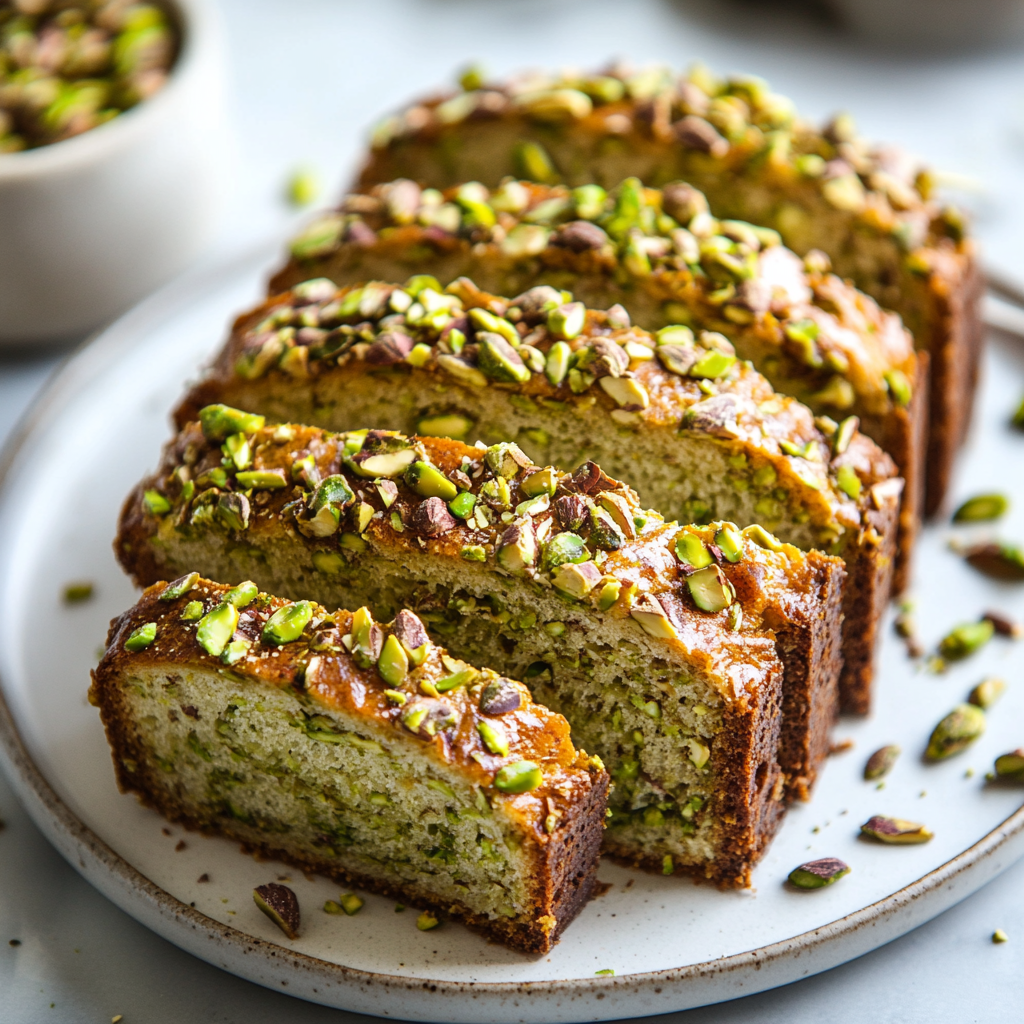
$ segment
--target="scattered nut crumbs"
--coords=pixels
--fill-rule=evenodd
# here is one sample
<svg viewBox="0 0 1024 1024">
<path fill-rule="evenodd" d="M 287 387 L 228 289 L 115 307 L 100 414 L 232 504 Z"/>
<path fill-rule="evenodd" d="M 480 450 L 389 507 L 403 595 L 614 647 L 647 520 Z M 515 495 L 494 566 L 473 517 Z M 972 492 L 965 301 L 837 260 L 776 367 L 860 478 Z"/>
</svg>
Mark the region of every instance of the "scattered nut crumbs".
<svg viewBox="0 0 1024 1024">
<path fill-rule="evenodd" d="M 180 852 L 186 849 L 188 844 L 183 840 L 179 840 L 175 847 L 175 852 Z"/>
<path fill-rule="evenodd" d="M 614 976 L 615 974 L 614 969 L 602 969 L 595 971 L 595 976 Z"/>
<path fill-rule="evenodd" d="M 204 873 L 197 879 L 197 883 L 208 883 L 210 880 L 208 873 Z"/>
<path fill-rule="evenodd" d="M 416 920 L 417 928 L 422 931 L 428 931 L 439 927 L 441 922 L 436 916 L 429 911 L 423 911 Z"/>
<path fill-rule="evenodd" d="M 69 583 L 65 586 L 63 595 L 65 603 L 70 604 L 82 603 L 92 598 L 95 591 L 93 583 L 86 581 Z"/>
<path fill-rule="evenodd" d="M 311 168 L 301 168 L 294 171 L 288 181 L 286 191 L 287 200 L 292 206 L 301 207 L 309 205 L 317 199 L 321 190 L 318 176 Z"/>
<path fill-rule="evenodd" d="M 1008 941 L 1008 935 L 1003 929 L 996 929 L 992 935 L 992 942 L 996 944 L 1004 943 Z"/>
</svg>

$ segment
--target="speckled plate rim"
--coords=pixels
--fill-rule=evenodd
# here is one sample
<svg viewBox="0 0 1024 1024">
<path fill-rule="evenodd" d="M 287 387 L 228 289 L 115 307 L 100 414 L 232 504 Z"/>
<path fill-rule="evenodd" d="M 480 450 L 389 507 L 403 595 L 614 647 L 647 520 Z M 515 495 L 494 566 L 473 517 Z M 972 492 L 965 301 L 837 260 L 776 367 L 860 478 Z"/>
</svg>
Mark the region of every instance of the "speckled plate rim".
<svg viewBox="0 0 1024 1024">
<path fill-rule="evenodd" d="M 567 1024 L 660 1014 L 726 1001 L 788 984 L 852 960 L 905 934 L 963 900 L 1024 856 L 1024 806 L 968 849 L 888 897 L 813 930 L 747 952 L 672 969 L 627 975 L 538 982 L 451 982 L 362 971 L 302 954 L 217 922 L 175 898 L 127 862 L 89 828 L 66 805 L 32 759 L 4 694 L 4 680 L 0 675 L 0 763 L 32 820 L 72 867 L 118 907 L 163 938 L 204 961 L 257 984 L 323 1005 L 383 1017 L 422 1021 Z M 82 345 L 54 375 L 24 416 L 0 455 L 0 501 L 4 500 L 9 474 L 43 416 L 84 377 L 134 340 L 136 328 L 188 301 L 195 286 L 230 276 L 274 251 L 263 244 L 229 261 L 212 274 L 208 268 L 187 275 L 161 290 Z"/>
</svg>

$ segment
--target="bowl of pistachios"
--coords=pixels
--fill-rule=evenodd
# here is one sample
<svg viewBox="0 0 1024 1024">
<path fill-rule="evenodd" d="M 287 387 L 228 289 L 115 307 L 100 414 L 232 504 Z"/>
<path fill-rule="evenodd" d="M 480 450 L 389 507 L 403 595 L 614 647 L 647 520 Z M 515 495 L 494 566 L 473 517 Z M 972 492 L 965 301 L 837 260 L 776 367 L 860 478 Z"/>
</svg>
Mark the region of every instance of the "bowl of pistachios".
<svg viewBox="0 0 1024 1024">
<path fill-rule="evenodd" d="M 0 346 L 68 341 L 96 329 L 195 260 L 215 233 L 228 178 L 230 149 L 224 108 L 220 35 L 215 16 L 204 0 L 0 0 Z"/>
</svg>

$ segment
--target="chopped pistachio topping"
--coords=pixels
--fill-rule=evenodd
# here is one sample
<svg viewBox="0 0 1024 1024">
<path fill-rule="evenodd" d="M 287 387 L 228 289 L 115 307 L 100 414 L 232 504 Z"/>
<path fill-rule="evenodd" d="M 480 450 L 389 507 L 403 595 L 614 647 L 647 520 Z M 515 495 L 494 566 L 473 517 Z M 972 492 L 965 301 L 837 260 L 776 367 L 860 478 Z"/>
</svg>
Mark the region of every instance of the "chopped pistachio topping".
<svg viewBox="0 0 1024 1024">
<path fill-rule="evenodd" d="M 507 735 L 503 727 L 498 723 L 482 720 L 478 724 L 478 730 L 485 746 L 490 753 L 499 756 L 505 757 L 509 755 L 509 743 Z"/>
<path fill-rule="evenodd" d="M 390 634 L 385 641 L 377 665 L 381 678 L 391 687 L 401 686 L 409 672 L 409 657 L 396 635 Z"/>
<path fill-rule="evenodd" d="M 209 655 L 219 658 L 234 634 L 238 624 L 239 612 L 236 606 L 226 601 L 222 601 L 207 613 L 199 622 L 196 637 L 199 644 Z"/>
<path fill-rule="evenodd" d="M 417 928 L 421 931 L 429 931 L 435 929 L 440 926 L 441 922 L 437 916 L 429 911 L 423 911 L 418 917 L 416 922 Z"/>
<path fill-rule="evenodd" d="M 504 766 L 498 771 L 494 779 L 494 785 L 499 791 L 514 794 L 532 791 L 542 784 L 543 778 L 540 767 L 535 762 L 523 760 Z"/>
<path fill-rule="evenodd" d="M 979 682 L 971 691 L 968 697 L 969 703 L 986 710 L 997 702 L 1006 690 L 1006 683 L 1001 679 L 990 677 Z"/>
<path fill-rule="evenodd" d="M 278 645 L 289 643 L 298 639 L 312 618 L 313 607 L 309 601 L 300 601 L 283 606 L 273 613 L 264 625 L 261 635 L 262 642 Z"/>
<path fill-rule="evenodd" d="M 144 492 L 143 501 L 143 506 L 148 513 L 152 515 L 159 516 L 164 515 L 170 511 L 171 505 L 167 498 L 157 490 L 153 489 L 148 489 Z"/>
<path fill-rule="evenodd" d="M 686 579 L 688 589 L 697 607 L 704 611 L 714 613 L 724 610 L 730 606 L 734 598 L 734 591 L 718 565 L 711 565 L 689 574 Z"/>
<path fill-rule="evenodd" d="M 458 488 L 439 470 L 429 463 L 422 461 L 416 461 L 410 466 L 405 475 L 404 480 L 415 492 L 423 497 L 438 497 L 446 501 L 450 501 L 458 496 Z"/>
<path fill-rule="evenodd" d="M 203 407 L 199 414 L 200 423 L 205 437 L 212 442 L 224 442 L 229 435 L 241 433 L 250 433 L 261 429 L 265 423 L 265 417 L 248 413 L 220 404 Z"/>
<path fill-rule="evenodd" d="M 186 605 L 181 614 L 180 619 L 187 622 L 197 620 L 201 618 L 203 614 L 203 604 L 199 601 L 189 601 Z"/>
<path fill-rule="evenodd" d="M 823 858 L 818 860 L 803 864 L 793 870 L 787 877 L 791 884 L 802 889 L 818 889 L 831 884 L 848 874 L 851 868 L 838 858 Z"/>
<path fill-rule="evenodd" d="M 157 631 L 157 624 L 154 622 L 149 622 L 135 629 L 129 636 L 124 644 L 125 650 L 134 653 L 143 650 L 152 644 L 155 639 Z"/>
<path fill-rule="evenodd" d="M 200 577 L 199 572 L 192 572 L 181 577 L 168 584 L 160 594 L 158 599 L 164 602 L 173 601 L 183 596 L 192 590 Z"/>
<path fill-rule="evenodd" d="M 700 537 L 692 533 L 684 531 L 679 534 L 675 543 L 674 550 L 677 558 L 686 565 L 698 569 L 711 565 L 714 560 L 710 552 Z"/>
</svg>

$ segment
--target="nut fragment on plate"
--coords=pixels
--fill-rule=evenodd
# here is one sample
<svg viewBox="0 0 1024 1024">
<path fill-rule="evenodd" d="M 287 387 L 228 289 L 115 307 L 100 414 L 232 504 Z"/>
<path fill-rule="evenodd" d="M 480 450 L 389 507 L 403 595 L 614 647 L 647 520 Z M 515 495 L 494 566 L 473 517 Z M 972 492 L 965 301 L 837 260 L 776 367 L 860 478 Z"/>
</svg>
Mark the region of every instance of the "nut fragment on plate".
<svg viewBox="0 0 1024 1024">
<path fill-rule="evenodd" d="M 289 939 L 297 939 L 300 925 L 300 910 L 297 896 L 291 888 L 277 883 L 269 883 L 256 887 L 253 891 L 253 897 L 257 907 L 279 927 Z"/>
<path fill-rule="evenodd" d="M 818 889 L 833 883 L 850 872 L 850 867 L 844 862 L 837 858 L 823 858 L 813 861 L 804 863 L 791 871 L 788 877 L 789 882 L 798 888 L 806 890 Z"/>
<path fill-rule="evenodd" d="M 902 750 L 898 745 L 890 744 L 877 749 L 869 758 L 864 769 L 864 779 L 869 780 L 875 780 L 883 777 L 891 771 Z"/>
<path fill-rule="evenodd" d="M 1011 780 L 1024 780 L 1024 750 L 1018 749 L 996 757 L 994 766 L 996 778 Z"/>
<path fill-rule="evenodd" d="M 993 677 L 983 679 L 973 688 L 968 697 L 968 702 L 985 710 L 995 704 L 1006 690 L 1006 684 L 1003 680 Z"/>
<path fill-rule="evenodd" d="M 884 843 L 896 845 L 920 844 L 929 841 L 934 835 L 925 825 L 901 819 L 882 816 L 873 816 L 861 826 L 861 833 L 867 836 Z"/>
<path fill-rule="evenodd" d="M 986 522 L 1000 518 L 1009 508 L 1010 503 L 1007 497 L 998 493 L 976 495 L 959 506 L 953 516 L 953 521 L 957 523 Z"/>
<path fill-rule="evenodd" d="M 973 545 L 962 550 L 965 560 L 975 569 L 985 575 L 995 579 L 1015 582 L 1024 581 L 1024 552 L 1019 546 L 1003 542 L 993 542 Z"/>
<path fill-rule="evenodd" d="M 959 704 L 934 727 L 926 751 L 926 758 L 931 761 L 943 760 L 964 750 L 984 733 L 986 724 L 985 714 L 980 708 L 971 704 Z"/>
</svg>

